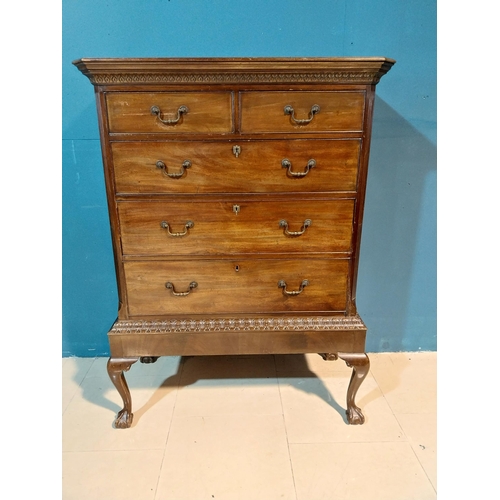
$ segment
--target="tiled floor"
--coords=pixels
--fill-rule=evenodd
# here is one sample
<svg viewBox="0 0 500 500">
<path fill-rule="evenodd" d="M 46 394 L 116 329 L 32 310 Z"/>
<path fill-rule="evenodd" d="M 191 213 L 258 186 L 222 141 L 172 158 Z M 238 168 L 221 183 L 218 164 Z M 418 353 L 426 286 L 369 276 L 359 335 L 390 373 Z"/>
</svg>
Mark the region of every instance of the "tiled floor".
<svg viewBox="0 0 500 500">
<path fill-rule="evenodd" d="M 154 364 L 135 363 L 126 375 L 132 396 L 134 419 L 132 427 L 124 430 L 112 428 L 113 417 L 122 406 L 120 397 L 107 376 L 105 358 L 63 358 L 63 500 L 70 500 L 257 500 L 291 499 L 296 500 L 423 500 L 436 499 L 436 353 L 388 353 L 370 355 L 372 369 L 358 392 L 357 403 L 364 411 L 366 422 L 361 426 L 347 426 L 345 418 L 345 396 L 351 372 L 343 361 L 325 361 L 317 354 L 305 355 L 213 357 L 162 357 Z"/>
</svg>

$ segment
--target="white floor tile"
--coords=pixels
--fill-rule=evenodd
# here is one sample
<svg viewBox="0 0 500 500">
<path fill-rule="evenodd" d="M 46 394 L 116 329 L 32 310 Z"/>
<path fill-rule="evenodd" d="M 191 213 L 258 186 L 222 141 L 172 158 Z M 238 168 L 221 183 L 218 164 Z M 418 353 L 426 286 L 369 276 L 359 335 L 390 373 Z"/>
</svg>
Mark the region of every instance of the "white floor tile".
<svg viewBox="0 0 500 500">
<path fill-rule="evenodd" d="M 154 500 L 164 450 L 142 450 L 132 451 L 128 450 L 120 451 L 107 450 L 105 451 L 81 452 L 67 452 L 63 454 L 62 499 L 67 500 Z"/>
<path fill-rule="evenodd" d="M 436 380 L 437 376 L 436 361 L 436 353 L 392 353 L 385 357 L 378 357 L 371 364 L 371 371 L 393 412 L 398 414 L 405 413 L 436 413 L 437 404 L 437 397 Z"/>
<path fill-rule="evenodd" d="M 178 500 L 209 499 L 227 500 L 286 499 L 295 500 L 295 493 L 283 420 L 281 416 L 231 415 L 200 417 L 174 418 L 167 445 L 157 493 L 157 500 Z"/>
<path fill-rule="evenodd" d="M 408 443 L 368 443 L 340 443 L 290 444 L 290 450 L 298 500 L 436 500 L 436 494 L 413 451 Z"/>
<path fill-rule="evenodd" d="M 62 369 L 62 411 L 64 412 L 72 399 L 78 393 L 80 385 L 88 373 L 91 367 L 94 362 L 95 358 L 80 358 L 72 357 L 70 358 L 63 358 Z"/>
<path fill-rule="evenodd" d="M 417 414 L 397 414 L 396 416 L 416 455 L 434 487 L 437 488 L 437 427 L 436 414 L 423 413 Z"/>
</svg>

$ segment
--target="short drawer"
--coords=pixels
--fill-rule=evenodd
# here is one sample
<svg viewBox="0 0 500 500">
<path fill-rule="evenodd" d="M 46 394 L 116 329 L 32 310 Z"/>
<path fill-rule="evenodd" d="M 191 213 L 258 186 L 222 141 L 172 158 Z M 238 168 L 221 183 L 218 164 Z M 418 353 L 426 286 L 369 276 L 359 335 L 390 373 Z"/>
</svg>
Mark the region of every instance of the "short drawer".
<svg viewBox="0 0 500 500">
<path fill-rule="evenodd" d="M 346 292 L 349 263 L 348 259 L 258 260 L 242 259 L 244 260 L 188 261 L 125 262 L 124 266 L 128 300 L 128 311 L 131 316 L 177 315 L 217 313 L 264 313 L 292 311 L 297 312 L 344 311 L 346 307 Z"/>
<path fill-rule="evenodd" d="M 229 133 L 233 131 L 233 94 L 229 92 L 190 92 L 180 93 L 170 92 L 156 93 L 134 92 L 108 93 L 106 97 L 109 129 L 111 133 L 169 133 L 173 134 L 194 133 L 212 134 Z"/>
<path fill-rule="evenodd" d="M 116 191 L 123 194 L 136 193 L 231 193 L 254 192 L 309 192 L 356 191 L 357 184 L 361 139 L 299 140 L 286 141 L 192 142 L 177 141 L 161 142 L 112 142 L 113 162 L 115 175 Z"/>
<path fill-rule="evenodd" d="M 363 127 L 365 92 L 301 92 L 292 91 L 288 92 L 241 92 L 241 133 L 298 133 L 321 132 L 361 131 Z"/>
<path fill-rule="evenodd" d="M 163 256 L 186 255 L 214 255 L 244 253 L 348 252 L 351 248 L 354 199 L 273 201 L 260 200 L 250 201 L 232 201 L 193 202 L 165 201 L 125 201 L 118 204 L 123 255 L 152 255 Z"/>
</svg>

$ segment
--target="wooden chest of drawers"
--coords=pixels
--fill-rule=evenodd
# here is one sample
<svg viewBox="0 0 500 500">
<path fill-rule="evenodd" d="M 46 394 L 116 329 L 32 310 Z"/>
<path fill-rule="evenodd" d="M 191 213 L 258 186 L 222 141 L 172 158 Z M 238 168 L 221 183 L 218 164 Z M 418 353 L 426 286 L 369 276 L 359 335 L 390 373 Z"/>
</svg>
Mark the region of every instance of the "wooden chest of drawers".
<svg viewBox="0 0 500 500">
<path fill-rule="evenodd" d="M 344 359 L 354 370 L 347 392 L 347 419 L 350 424 L 363 424 L 364 416 L 355 403 L 355 394 L 370 369 L 365 349 L 366 327 L 356 311 L 355 294 L 375 86 L 395 62 L 385 58 L 287 59 L 246 59 L 82 59 L 74 62 L 95 87 L 120 303 L 118 318 L 108 335 L 110 347 L 108 374 L 125 402 L 114 423 L 120 429 L 132 424 L 131 396 L 123 374 L 138 360 L 152 362 L 162 355 L 192 355 L 292 353 L 318 352 L 326 359 Z"/>
</svg>

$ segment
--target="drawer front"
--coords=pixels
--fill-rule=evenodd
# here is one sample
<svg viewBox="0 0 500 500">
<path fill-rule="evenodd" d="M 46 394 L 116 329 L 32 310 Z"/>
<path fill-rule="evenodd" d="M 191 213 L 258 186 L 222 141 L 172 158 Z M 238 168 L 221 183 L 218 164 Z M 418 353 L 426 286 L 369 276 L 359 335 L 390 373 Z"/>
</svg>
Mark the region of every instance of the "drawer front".
<svg viewBox="0 0 500 500">
<path fill-rule="evenodd" d="M 338 140 L 317 140 L 214 142 L 118 142 L 112 143 L 116 188 L 117 193 L 218 193 L 251 192 L 309 192 L 356 191 L 361 139 Z"/>
<path fill-rule="evenodd" d="M 264 313 L 294 311 L 344 311 L 346 306 L 346 291 L 349 260 L 308 259 L 304 260 L 257 260 L 140 262 L 128 262 L 124 263 L 128 300 L 128 308 L 130 316 L 236 313 Z M 284 291 L 289 292 L 301 292 L 295 295 L 286 295 Z"/>
<path fill-rule="evenodd" d="M 229 92 L 212 93 L 208 92 L 178 93 L 168 92 L 160 93 L 127 92 L 123 93 L 109 93 L 106 97 L 108 112 L 108 121 L 110 133 L 173 133 L 177 134 L 190 133 L 205 133 L 210 134 L 231 133 L 233 129 L 233 94 Z M 152 107 L 157 107 L 157 114 L 152 114 Z"/>
<path fill-rule="evenodd" d="M 209 255 L 243 253 L 344 252 L 351 250 L 351 244 L 354 203 L 353 199 L 331 200 L 317 200 L 271 201 L 260 200 L 239 202 L 236 198 L 234 202 L 221 201 L 217 202 L 136 202 L 128 201 L 118 203 L 123 253 L 127 255 Z"/>
<path fill-rule="evenodd" d="M 241 133 L 296 133 L 342 131 L 362 131 L 363 123 L 365 96 L 364 92 L 292 92 L 242 92 L 241 97 Z M 285 113 L 285 107 L 293 107 L 293 112 Z M 318 106 L 320 110 L 313 115 L 313 106 Z M 309 123 L 300 123 L 301 119 Z"/>
</svg>

